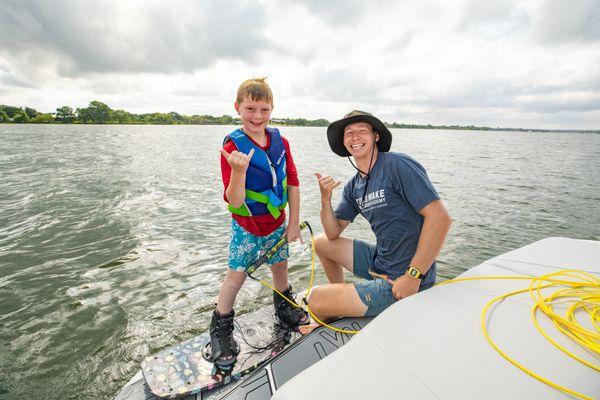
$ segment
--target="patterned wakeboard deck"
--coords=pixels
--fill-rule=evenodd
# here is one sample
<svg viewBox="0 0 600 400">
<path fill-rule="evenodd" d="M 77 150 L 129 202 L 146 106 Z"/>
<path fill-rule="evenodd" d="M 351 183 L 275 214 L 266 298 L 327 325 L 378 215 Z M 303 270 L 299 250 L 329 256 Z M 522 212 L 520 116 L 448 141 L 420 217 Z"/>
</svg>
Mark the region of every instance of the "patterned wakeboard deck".
<svg viewBox="0 0 600 400">
<path fill-rule="evenodd" d="M 208 333 L 195 337 L 146 358 L 141 365 L 143 375 L 150 390 L 153 394 L 161 398 L 178 398 L 216 388 L 230 383 L 251 372 L 267 360 L 282 350 L 285 344 L 281 338 L 290 331 L 284 331 L 276 325 L 272 307 L 265 307 L 254 312 L 243 315 L 235 319 L 234 337 L 240 349 L 236 364 L 227 371 L 215 369 L 213 364 L 205 359 L 202 354 L 205 345 L 211 341 Z M 292 332 L 288 335 L 290 344 L 300 338 L 300 333 Z"/>
</svg>

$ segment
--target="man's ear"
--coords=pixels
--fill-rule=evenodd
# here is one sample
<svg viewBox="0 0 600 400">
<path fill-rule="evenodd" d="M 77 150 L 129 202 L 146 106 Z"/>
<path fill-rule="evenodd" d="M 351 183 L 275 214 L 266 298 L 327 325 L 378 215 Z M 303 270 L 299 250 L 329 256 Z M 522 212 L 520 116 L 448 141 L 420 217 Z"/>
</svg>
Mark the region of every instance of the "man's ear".
<svg viewBox="0 0 600 400">
<path fill-rule="evenodd" d="M 375 138 L 375 142 L 378 142 L 379 140 L 379 135 L 380 134 L 376 133 Z"/>
</svg>

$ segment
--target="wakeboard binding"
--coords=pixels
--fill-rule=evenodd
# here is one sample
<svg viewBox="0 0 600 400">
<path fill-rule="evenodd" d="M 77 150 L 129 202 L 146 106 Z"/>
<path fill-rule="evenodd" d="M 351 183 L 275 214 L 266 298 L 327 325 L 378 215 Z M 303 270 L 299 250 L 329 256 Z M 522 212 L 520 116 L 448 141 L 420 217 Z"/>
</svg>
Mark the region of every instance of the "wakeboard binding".
<svg viewBox="0 0 600 400">
<path fill-rule="evenodd" d="M 301 308 L 292 305 L 277 292 L 273 291 L 273 300 L 277 322 L 283 327 L 287 327 L 291 330 L 297 330 L 298 326 L 305 325 L 310 323 L 310 319 L 307 312 Z M 296 303 L 296 296 L 292 289 L 291 285 L 282 293 L 287 299 Z"/>
<path fill-rule="evenodd" d="M 228 369 L 234 365 L 238 354 L 240 350 L 238 345 L 233 338 L 234 318 L 235 312 L 232 310 L 229 314 L 221 315 L 216 309 L 213 313 L 210 328 L 210 342 L 206 344 L 202 352 L 204 358 L 208 361 L 212 362 L 217 367 L 223 369 Z"/>
</svg>

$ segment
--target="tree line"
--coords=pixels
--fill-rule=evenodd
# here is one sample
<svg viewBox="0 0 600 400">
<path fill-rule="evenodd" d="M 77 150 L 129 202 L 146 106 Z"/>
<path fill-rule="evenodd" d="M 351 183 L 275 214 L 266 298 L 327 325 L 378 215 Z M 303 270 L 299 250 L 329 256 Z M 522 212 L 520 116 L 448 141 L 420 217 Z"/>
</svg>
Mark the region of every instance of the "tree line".
<svg viewBox="0 0 600 400">
<path fill-rule="evenodd" d="M 55 113 L 42 113 L 30 107 L 20 107 L 4 105 L 0 105 L 0 123 L 44 123 L 81 124 L 141 124 L 164 125 L 241 125 L 240 118 L 225 115 L 218 117 L 207 115 L 183 115 L 176 112 L 162 113 L 153 113 L 137 114 L 118 109 L 114 110 L 104 103 L 96 100 L 89 103 L 88 107 L 74 109 L 69 106 L 58 107 Z M 561 132 L 583 132 L 600 133 L 600 130 L 531 129 L 525 128 L 491 127 L 451 125 L 411 124 L 392 122 L 393 123 L 384 123 L 390 128 L 413 129 L 479 130 L 484 131 Z M 330 122 L 325 119 L 310 120 L 302 118 L 273 118 L 270 123 L 274 125 L 320 127 L 327 127 Z"/>
<path fill-rule="evenodd" d="M 73 109 L 69 106 L 62 106 L 57 108 L 55 113 L 42 113 L 30 107 L 25 108 L 5 105 L 0 105 L 0 123 L 52 123 L 75 124 L 142 124 L 165 125 L 238 125 L 242 123 L 239 118 L 226 115 L 216 117 L 211 115 L 183 115 L 176 112 L 135 114 L 124 110 L 110 108 L 107 104 L 96 100 L 90 102 L 87 107 Z M 307 126 L 327 126 L 330 122 L 324 119 L 310 120 L 299 118 L 281 118 L 272 120 L 273 124 L 282 125 Z"/>
</svg>

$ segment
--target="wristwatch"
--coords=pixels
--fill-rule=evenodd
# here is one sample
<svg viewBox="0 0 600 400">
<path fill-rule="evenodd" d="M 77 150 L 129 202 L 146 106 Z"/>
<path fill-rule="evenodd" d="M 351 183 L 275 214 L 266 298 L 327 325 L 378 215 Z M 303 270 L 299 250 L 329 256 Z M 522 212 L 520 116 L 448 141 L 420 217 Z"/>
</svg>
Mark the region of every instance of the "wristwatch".
<svg viewBox="0 0 600 400">
<path fill-rule="evenodd" d="M 410 265 L 406 272 L 406 274 L 407 274 L 414 278 L 420 279 L 422 280 L 425 276 L 425 274 L 421 273 L 418 269 Z"/>
</svg>

